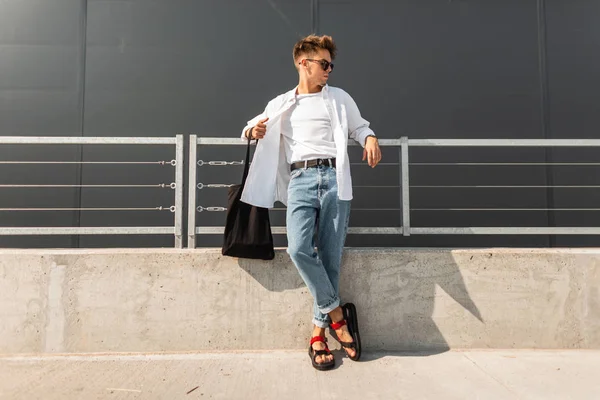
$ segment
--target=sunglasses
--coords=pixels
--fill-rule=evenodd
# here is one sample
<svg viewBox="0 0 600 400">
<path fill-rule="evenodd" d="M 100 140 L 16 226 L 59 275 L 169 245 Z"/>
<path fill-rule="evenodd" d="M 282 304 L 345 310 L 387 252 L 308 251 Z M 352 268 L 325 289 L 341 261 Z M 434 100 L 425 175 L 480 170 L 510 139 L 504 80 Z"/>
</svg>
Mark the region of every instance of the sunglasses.
<svg viewBox="0 0 600 400">
<path fill-rule="evenodd" d="M 305 59 L 308 61 L 320 63 L 321 66 L 324 71 L 327 71 L 331 66 L 331 70 L 332 72 L 334 68 L 334 64 L 327 61 L 328 60 L 323 59 L 319 60 L 313 59 Z"/>
</svg>

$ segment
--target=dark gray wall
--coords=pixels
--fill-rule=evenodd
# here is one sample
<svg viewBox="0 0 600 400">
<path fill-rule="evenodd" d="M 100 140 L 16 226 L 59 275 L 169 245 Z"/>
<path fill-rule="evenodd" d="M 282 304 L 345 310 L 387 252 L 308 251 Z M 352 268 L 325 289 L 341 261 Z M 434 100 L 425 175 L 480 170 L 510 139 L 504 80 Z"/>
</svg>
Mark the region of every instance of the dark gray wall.
<svg viewBox="0 0 600 400">
<path fill-rule="evenodd" d="M 380 138 L 446 138 L 596 138 L 600 123 L 596 88 L 599 78 L 597 43 L 600 5 L 593 1 L 524 0 L 504 1 L 431 1 L 219 0 L 6 0 L 0 3 L 0 135 L 133 136 L 169 136 L 180 133 L 228 137 L 237 136 L 245 121 L 261 111 L 268 100 L 295 85 L 298 78 L 291 62 L 291 47 L 300 36 L 313 32 L 332 34 L 340 49 L 331 83 L 350 92 Z M 598 189 L 412 189 L 413 226 L 598 226 L 600 221 L 595 212 L 484 212 L 418 211 L 423 208 L 477 207 L 595 207 Z M 597 184 L 597 167 L 448 167 L 412 165 L 411 185 L 508 185 Z M 172 183 L 174 170 L 168 165 L 74 165 L 60 166 L 28 166 L 0 165 L 0 183 L 129 184 Z M 384 161 L 390 163 L 371 170 L 360 161 L 361 149 L 351 148 L 355 193 L 351 226 L 400 226 L 397 149 L 384 148 Z M 169 189 L 2 189 L 1 207 L 149 207 L 173 205 L 173 192 Z M 39 147 L 2 146 L 0 160 L 129 161 L 170 161 L 174 155 L 169 147 L 72 146 Z M 425 236 L 348 236 L 348 246 L 529 246 L 598 245 L 597 237 Z M 168 212 L 0 212 L 1 226 L 59 226 L 170 225 L 173 215 Z M 595 150 L 494 149 L 424 149 L 411 150 L 411 162 L 497 161 L 512 162 L 599 161 Z M 0 238 L 2 247 L 172 246 L 172 237 L 92 237 Z M 204 167 L 198 168 L 199 181 L 206 183 L 237 183 L 241 167 Z M 243 148 L 199 148 L 199 158 L 206 160 L 241 160 Z M 226 189 L 205 189 L 198 191 L 199 204 L 206 206 L 225 205 Z M 198 213 L 200 225 L 223 225 L 224 213 Z M 199 237 L 199 245 L 220 246 L 220 237 Z M 284 225 L 284 211 L 272 211 L 273 225 Z M 284 237 L 276 237 L 276 244 L 285 245 Z"/>
<path fill-rule="evenodd" d="M 82 134 L 81 123 L 83 108 L 82 100 L 83 86 L 82 77 L 83 33 L 81 20 L 85 17 L 81 2 L 71 0 L 10 0 L 0 2 L 0 133 L 4 136 L 78 136 Z M 80 169 L 74 165 L 49 166 L 45 165 L 19 165 L 0 165 L 0 184 L 77 184 Z M 49 207 L 72 208 L 77 206 L 79 197 L 76 189 L 28 189 L 0 188 L 1 208 L 22 208 Z M 77 161 L 80 156 L 80 149 L 76 146 L 57 147 L 31 146 L 4 146 L 0 146 L 0 161 L 44 160 Z M 77 224 L 77 213 L 68 211 L 54 212 L 5 212 L 0 212 L 1 226 L 72 226 Z M 0 237 L 0 244 L 4 247 L 71 247 L 75 242 L 73 237 Z"/>
</svg>

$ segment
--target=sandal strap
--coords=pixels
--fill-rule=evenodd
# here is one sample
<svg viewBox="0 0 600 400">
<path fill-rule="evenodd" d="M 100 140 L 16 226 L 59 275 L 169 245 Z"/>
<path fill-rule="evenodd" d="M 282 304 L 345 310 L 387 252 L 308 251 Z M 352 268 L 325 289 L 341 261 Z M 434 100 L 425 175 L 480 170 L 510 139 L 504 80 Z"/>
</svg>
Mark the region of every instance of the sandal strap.
<svg viewBox="0 0 600 400">
<path fill-rule="evenodd" d="M 344 326 L 347 323 L 346 320 L 342 320 L 335 323 L 330 324 L 331 328 L 335 330 L 337 330 Z"/>
<path fill-rule="evenodd" d="M 341 347 L 347 348 L 356 349 L 356 342 L 344 342 L 340 341 L 339 343 L 343 346 Z"/>
<path fill-rule="evenodd" d="M 326 341 L 327 343 L 327 339 L 325 337 L 321 336 L 315 336 L 311 338 L 310 345 L 311 345 L 317 342 L 323 342 L 327 347 Z"/>
<path fill-rule="evenodd" d="M 316 356 L 323 355 L 327 355 L 331 354 L 331 352 L 327 344 L 327 340 L 325 337 L 321 336 L 316 336 L 312 338 L 310 342 L 311 350 L 313 353 L 313 358 L 316 358 Z M 312 347 L 312 345 L 317 342 L 321 342 L 325 344 L 325 349 L 321 350 L 317 350 Z"/>
</svg>

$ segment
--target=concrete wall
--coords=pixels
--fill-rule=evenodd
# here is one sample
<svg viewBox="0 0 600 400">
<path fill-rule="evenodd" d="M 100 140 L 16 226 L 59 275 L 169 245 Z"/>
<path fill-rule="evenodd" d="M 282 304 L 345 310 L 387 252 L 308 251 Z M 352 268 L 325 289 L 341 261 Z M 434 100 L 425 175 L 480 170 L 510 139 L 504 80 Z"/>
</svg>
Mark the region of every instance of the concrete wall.
<svg viewBox="0 0 600 400">
<path fill-rule="evenodd" d="M 259 262 L 222 257 L 217 249 L 179 251 L 170 249 L 136 250 L 0 250 L 0 353 L 144 352 L 255 349 L 302 349 L 306 347 L 310 331 L 311 297 L 283 249 L 272 262 Z M 600 250 L 540 250 L 348 249 L 345 254 L 341 284 L 343 300 L 357 303 L 364 345 L 367 349 L 441 351 L 451 348 L 600 348 Z"/>
</svg>

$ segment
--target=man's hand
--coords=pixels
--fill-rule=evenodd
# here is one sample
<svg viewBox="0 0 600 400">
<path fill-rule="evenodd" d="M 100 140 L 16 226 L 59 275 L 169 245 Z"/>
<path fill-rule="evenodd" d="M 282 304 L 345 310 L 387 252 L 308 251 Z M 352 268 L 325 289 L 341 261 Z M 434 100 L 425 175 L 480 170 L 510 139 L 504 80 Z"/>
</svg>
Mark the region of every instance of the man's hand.
<svg viewBox="0 0 600 400">
<path fill-rule="evenodd" d="M 372 136 L 367 137 L 363 153 L 363 162 L 366 158 L 368 161 L 368 165 L 373 168 L 379 163 L 382 157 L 380 148 L 378 142 L 376 138 Z"/>
<path fill-rule="evenodd" d="M 261 120 L 253 127 L 247 132 L 246 136 L 251 135 L 251 139 L 262 139 L 265 135 L 266 131 L 266 127 L 265 123 L 269 120 L 268 116 L 267 118 Z"/>
</svg>

